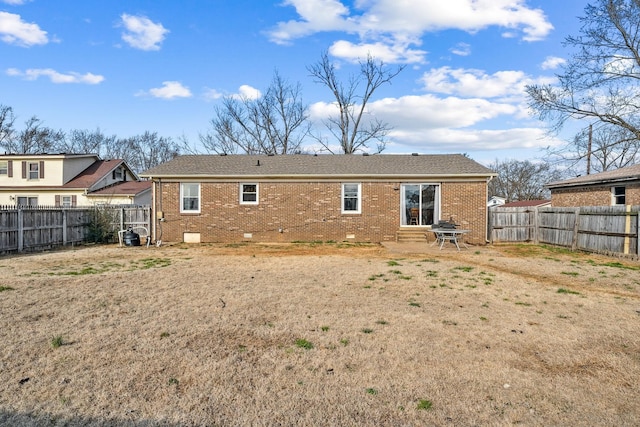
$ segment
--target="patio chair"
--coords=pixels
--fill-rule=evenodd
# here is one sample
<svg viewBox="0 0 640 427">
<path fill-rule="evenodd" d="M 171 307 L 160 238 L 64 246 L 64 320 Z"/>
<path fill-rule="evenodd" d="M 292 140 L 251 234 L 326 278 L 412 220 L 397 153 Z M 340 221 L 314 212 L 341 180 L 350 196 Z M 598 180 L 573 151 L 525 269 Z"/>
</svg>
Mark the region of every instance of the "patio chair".
<svg viewBox="0 0 640 427">
<path fill-rule="evenodd" d="M 409 224 L 412 225 L 419 225 L 418 220 L 419 222 L 419 209 L 417 208 L 410 208 L 409 211 L 410 219 Z"/>
</svg>

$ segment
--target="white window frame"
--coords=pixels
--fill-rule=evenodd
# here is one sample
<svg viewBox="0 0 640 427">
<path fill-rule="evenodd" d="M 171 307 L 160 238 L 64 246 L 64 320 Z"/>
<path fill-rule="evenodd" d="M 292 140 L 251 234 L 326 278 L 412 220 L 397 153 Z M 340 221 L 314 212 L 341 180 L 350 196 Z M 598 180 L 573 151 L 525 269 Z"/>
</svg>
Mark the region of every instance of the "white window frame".
<svg viewBox="0 0 640 427">
<path fill-rule="evenodd" d="M 180 183 L 180 213 L 184 213 L 195 214 L 201 212 L 201 207 L 202 203 L 201 198 L 201 183 L 186 182 L 184 183 Z M 186 197 L 192 198 L 197 197 L 197 209 L 185 209 L 184 201 Z M 193 196 L 192 194 L 186 194 L 185 189 L 188 185 L 190 189 L 193 186 L 197 186 L 197 196 Z"/>
<path fill-rule="evenodd" d="M 361 214 L 362 198 L 362 188 L 361 183 L 348 182 L 341 184 L 341 214 Z M 345 207 L 345 201 L 347 197 L 352 198 L 354 197 L 349 194 L 348 196 L 345 190 L 346 186 L 352 186 L 355 185 L 357 189 L 356 198 L 356 209 L 351 209 L 347 210 Z"/>
<path fill-rule="evenodd" d="M 27 180 L 38 180 L 40 177 L 40 163 L 38 162 L 27 162 Z M 35 170 L 31 170 L 33 165 L 35 165 Z M 31 176 L 35 173 L 35 177 Z"/>
<path fill-rule="evenodd" d="M 0 161 L 0 175 L 4 175 L 8 176 L 9 166 L 9 162 L 5 160 L 6 161 Z"/>
<path fill-rule="evenodd" d="M 259 184 L 251 182 L 244 182 L 239 184 L 239 203 L 245 205 L 255 205 L 259 204 Z M 245 194 L 249 195 L 254 193 L 245 191 L 244 186 L 248 185 L 255 186 L 255 197 L 255 201 L 245 201 L 244 198 Z"/>
<path fill-rule="evenodd" d="M 615 186 L 611 188 L 612 201 L 612 205 L 617 206 L 626 205 L 626 187 L 624 186 Z M 616 193 L 616 189 L 620 188 L 624 191 L 620 194 Z M 619 203 L 619 198 L 623 198 L 625 202 L 623 203 Z"/>
<path fill-rule="evenodd" d="M 19 206 L 34 207 L 38 206 L 38 197 L 36 196 L 16 196 L 16 206 Z M 21 204 L 21 200 L 27 202 Z"/>
<path fill-rule="evenodd" d="M 61 196 L 61 207 L 68 208 L 73 207 L 73 200 L 72 196 L 68 195 L 65 195 Z"/>
</svg>

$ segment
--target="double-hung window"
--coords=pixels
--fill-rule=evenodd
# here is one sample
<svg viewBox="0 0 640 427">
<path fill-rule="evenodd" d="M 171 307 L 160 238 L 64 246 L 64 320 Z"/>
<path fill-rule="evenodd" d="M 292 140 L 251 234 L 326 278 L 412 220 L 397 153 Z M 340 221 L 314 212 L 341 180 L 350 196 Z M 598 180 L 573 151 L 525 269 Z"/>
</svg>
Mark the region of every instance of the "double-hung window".
<svg viewBox="0 0 640 427">
<path fill-rule="evenodd" d="M 357 214 L 361 213 L 361 183 L 342 183 L 342 214 Z"/>
<path fill-rule="evenodd" d="M 625 205 L 626 203 L 626 188 L 623 186 L 617 186 L 612 188 L 612 204 L 615 205 Z"/>
<path fill-rule="evenodd" d="M 258 204 L 258 183 L 240 183 L 240 204 Z"/>
<path fill-rule="evenodd" d="M 200 183 L 181 183 L 180 188 L 180 201 L 181 199 L 180 212 L 183 213 L 200 213 L 200 198 L 201 200 Z"/>
<path fill-rule="evenodd" d="M 26 165 L 28 165 L 28 179 L 31 180 L 35 180 L 39 179 L 40 175 L 40 171 L 39 164 L 38 162 L 30 162 Z"/>
<path fill-rule="evenodd" d="M 9 162 L 7 161 L 0 161 L 0 175 L 8 175 L 9 173 Z"/>
</svg>

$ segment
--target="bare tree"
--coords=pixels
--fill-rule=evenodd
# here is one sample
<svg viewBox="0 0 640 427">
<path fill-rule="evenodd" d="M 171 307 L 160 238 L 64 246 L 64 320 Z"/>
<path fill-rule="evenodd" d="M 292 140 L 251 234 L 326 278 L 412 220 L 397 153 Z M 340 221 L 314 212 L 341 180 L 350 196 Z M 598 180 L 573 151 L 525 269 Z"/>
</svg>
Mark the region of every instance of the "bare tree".
<svg viewBox="0 0 640 427">
<path fill-rule="evenodd" d="M 15 119 L 12 108 L 8 106 L 0 105 L 0 147 L 5 149 L 7 152 L 11 152 L 14 143 L 15 133 L 14 125 Z"/>
<path fill-rule="evenodd" d="M 117 137 L 115 135 L 109 136 L 104 135 L 98 127 L 96 130 L 92 131 L 75 129 L 68 132 L 63 142 L 58 148 L 58 151 L 68 153 L 74 153 L 95 154 L 102 155 L 106 147 L 112 146 Z"/>
<path fill-rule="evenodd" d="M 10 151 L 15 153 L 26 154 L 50 153 L 56 150 L 64 140 L 66 134 L 61 130 L 57 130 L 44 126 L 39 118 L 33 116 L 25 122 L 25 128 L 21 130 L 13 141 Z"/>
<path fill-rule="evenodd" d="M 386 145 L 386 137 L 391 128 L 388 124 L 369 114 L 367 105 L 375 91 L 384 84 L 388 83 L 403 70 L 404 66 L 389 70 L 382 61 L 376 61 L 372 56 L 368 55 L 365 61 L 360 62 L 360 72 L 356 75 L 351 75 L 347 83 L 343 83 L 338 77 L 335 65 L 330 60 L 326 51 L 321 54 L 321 60 L 307 68 L 314 81 L 327 87 L 333 94 L 338 112 L 337 116 L 330 116 L 324 123 L 328 131 L 338 140 L 341 151 L 345 154 L 351 154 L 368 149 L 369 143 L 373 141 L 377 142 L 376 152 L 382 152 Z M 318 134 L 315 138 L 326 150 L 333 153 L 330 142 Z"/>
<path fill-rule="evenodd" d="M 105 146 L 103 152 L 105 158 L 115 158 L 124 159 L 127 163 L 135 172 L 139 173 L 172 159 L 180 154 L 180 146 L 170 138 L 158 136 L 157 132 L 151 132 L 147 131 L 143 134 L 123 139 L 112 140 L 110 144 Z"/>
<path fill-rule="evenodd" d="M 622 129 L 620 142 L 624 144 L 630 137 L 640 140 L 640 106 L 638 102 L 640 98 L 640 0 L 598 0 L 593 4 L 586 5 L 584 17 L 580 18 L 581 24 L 580 35 L 566 38 L 565 45 L 576 51 L 563 69 L 563 73 L 558 75 L 558 85 L 534 85 L 526 87 L 530 107 L 541 119 L 549 122 L 552 130 L 559 131 L 569 119 L 587 119 Z"/>
<path fill-rule="evenodd" d="M 501 161 L 497 160 L 492 164 L 488 166 L 498 175 L 489 182 L 489 194 L 504 197 L 507 202 L 526 200 L 531 200 L 544 199 L 549 197 L 549 193 L 544 187 L 547 183 L 561 179 L 562 175 L 560 171 L 554 168 L 548 163 L 533 163 L 529 161 L 507 160 Z"/>
<path fill-rule="evenodd" d="M 628 166 L 635 164 L 640 158 L 640 142 L 634 134 L 623 128 L 603 123 L 597 126 L 588 126 L 577 133 L 571 141 L 560 147 L 547 148 L 546 160 L 552 163 L 562 164 L 567 169 L 575 174 L 583 174 L 586 166 L 586 174 L 596 173 Z"/>
<path fill-rule="evenodd" d="M 306 108 L 301 99 L 301 84 L 294 85 L 282 78 L 277 71 L 265 93 L 257 98 L 241 97 L 224 97 L 221 106 L 215 108 L 215 116 L 211 121 L 211 129 L 206 135 L 200 135 L 201 142 L 207 151 L 228 154 L 242 152 L 249 154 L 271 154 L 278 155 L 298 152 L 304 139 L 308 133 L 309 126 Z"/>
</svg>

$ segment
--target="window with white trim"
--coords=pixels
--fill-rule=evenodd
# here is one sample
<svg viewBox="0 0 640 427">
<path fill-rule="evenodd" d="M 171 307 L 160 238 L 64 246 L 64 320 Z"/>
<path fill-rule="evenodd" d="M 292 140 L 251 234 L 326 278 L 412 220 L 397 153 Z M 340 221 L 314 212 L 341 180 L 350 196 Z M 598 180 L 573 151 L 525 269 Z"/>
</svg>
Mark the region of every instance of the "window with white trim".
<svg viewBox="0 0 640 427">
<path fill-rule="evenodd" d="M 258 183 L 240 183 L 240 204 L 258 204 Z"/>
<path fill-rule="evenodd" d="M 0 161 L 0 175 L 8 175 L 9 167 L 8 165 L 8 161 Z"/>
<path fill-rule="evenodd" d="M 28 176 L 27 176 L 29 180 L 35 180 L 39 179 L 40 175 L 40 166 L 39 162 L 30 162 L 27 164 L 28 170 Z"/>
<path fill-rule="evenodd" d="M 123 180 L 123 169 L 119 167 L 115 169 L 113 173 L 113 179 L 120 181 Z"/>
<path fill-rule="evenodd" d="M 180 207 L 180 213 L 200 213 L 200 183 L 180 183 L 180 198 L 181 202 Z"/>
<path fill-rule="evenodd" d="M 361 213 L 361 183 L 342 183 L 342 214 L 357 214 Z"/>
<path fill-rule="evenodd" d="M 37 196 L 18 196 L 16 200 L 16 205 L 20 207 L 36 207 L 38 203 L 37 200 L 38 200 Z"/>
<path fill-rule="evenodd" d="M 62 207 L 68 208 L 73 206 L 72 200 L 72 196 L 65 196 L 63 195 L 61 199 L 62 199 L 61 202 Z"/>
<path fill-rule="evenodd" d="M 612 204 L 615 205 L 625 205 L 626 203 L 626 188 L 623 186 L 615 186 L 617 187 L 612 187 Z"/>
</svg>

